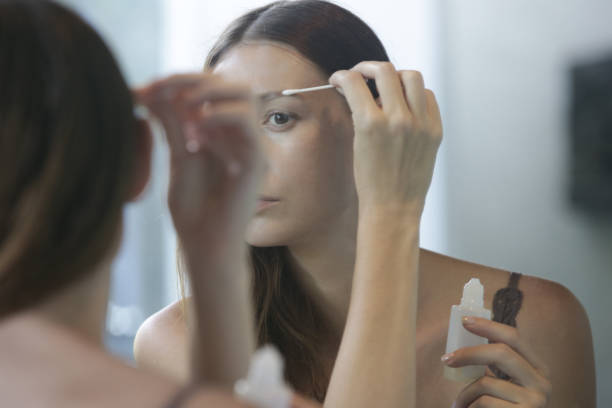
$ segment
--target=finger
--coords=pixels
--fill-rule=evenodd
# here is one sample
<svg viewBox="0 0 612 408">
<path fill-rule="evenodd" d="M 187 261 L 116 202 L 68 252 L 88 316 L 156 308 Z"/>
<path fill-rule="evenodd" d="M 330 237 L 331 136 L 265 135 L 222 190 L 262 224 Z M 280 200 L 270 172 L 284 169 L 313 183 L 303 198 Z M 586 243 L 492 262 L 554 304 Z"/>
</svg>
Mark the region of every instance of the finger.
<svg viewBox="0 0 612 408">
<path fill-rule="evenodd" d="M 234 175 L 240 174 L 244 167 L 237 146 L 240 142 L 233 138 L 227 136 L 221 129 L 215 128 L 204 131 L 201 128 L 196 130 L 197 136 L 189 138 L 187 142 L 187 150 L 192 153 L 192 157 L 199 156 L 207 161 L 214 159 L 227 174 Z M 188 123 L 185 127 L 190 127 L 197 128 L 192 123 Z"/>
<path fill-rule="evenodd" d="M 197 127 L 197 134 L 206 135 L 204 141 L 201 145 L 203 149 L 207 149 L 222 160 L 231 174 L 238 174 L 246 166 L 251 167 L 251 158 L 257 150 L 257 132 L 253 122 L 247 117 L 252 111 L 244 103 L 240 103 L 226 104 L 222 108 L 218 107 L 212 112 L 201 111 L 198 122 L 190 121 L 189 123 Z"/>
<path fill-rule="evenodd" d="M 511 326 L 485 319 L 470 316 L 462 319 L 463 326 L 469 331 L 473 333 L 486 338 L 493 342 L 500 343 L 504 343 L 510 346 L 520 354 L 533 366 L 537 369 L 545 368 L 545 364 L 527 343 L 523 342 L 517 328 Z"/>
<path fill-rule="evenodd" d="M 455 402 L 455 408 L 466 408 L 480 397 L 484 395 L 492 396 L 509 402 L 518 403 L 523 402 L 521 395 L 525 393 L 525 388 L 524 388 L 512 383 L 492 377 L 484 376 L 464 388 L 458 396 Z"/>
<path fill-rule="evenodd" d="M 181 95 L 181 102 L 187 107 L 193 107 L 201 104 L 205 102 L 223 102 L 237 100 L 242 100 L 247 101 L 252 100 L 252 95 L 249 89 L 242 86 L 218 84 L 213 85 L 206 83 L 184 91 Z"/>
<path fill-rule="evenodd" d="M 357 124 L 381 113 L 381 112 L 364 80 L 362 75 L 355 71 L 342 70 L 334 73 L 330 78 L 329 83 L 341 89 L 353 114 L 353 119 Z"/>
<path fill-rule="evenodd" d="M 207 74 L 197 73 L 199 74 L 179 74 L 157 80 L 152 82 L 146 86 L 134 89 L 133 92 L 141 103 L 148 104 L 162 100 L 171 100 L 177 96 L 182 90 L 207 83 L 214 83 L 220 80 L 218 76 Z"/>
<path fill-rule="evenodd" d="M 197 109 L 192 109 L 185 114 L 186 119 L 197 124 L 200 128 L 210 128 L 222 126 L 231 126 L 241 129 L 243 134 L 251 138 L 257 135 L 256 117 L 252 105 L 243 101 L 230 101 L 222 103 L 207 104 Z"/>
<path fill-rule="evenodd" d="M 451 353 L 443 357 L 445 364 L 451 367 L 460 367 L 470 365 L 494 365 L 512 377 L 512 379 L 525 386 L 539 389 L 543 389 L 543 380 L 538 372 L 525 359 L 509 346 L 503 343 L 496 343 L 462 348 Z"/>
<path fill-rule="evenodd" d="M 195 123 L 188 121 L 183 127 L 183 131 L 185 135 L 185 147 L 188 152 L 193 154 L 197 153 L 207 144 L 208 136 L 207 134 L 199 129 Z"/>
<path fill-rule="evenodd" d="M 175 107 L 171 104 L 158 102 L 158 103 L 149 104 L 148 109 L 152 116 L 163 129 L 164 136 L 168 144 L 171 155 L 175 157 L 183 155 L 187 152 L 185 145 L 186 140 L 183 130 L 183 124 Z"/>
<path fill-rule="evenodd" d="M 408 104 L 403 92 L 401 82 L 398 73 L 393 65 L 389 62 L 365 61 L 356 65 L 352 70 L 356 71 L 363 75 L 364 77 L 374 79 L 381 99 L 383 111 L 387 114 L 405 114 L 409 112 Z"/>
<path fill-rule="evenodd" d="M 399 74 L 403 87 L 404 94 L 410 110 L 413 113 L 414 117 L 424 120 L 427 114 L 427 96 L 425 92 L 424 82 L 422 74 L 420 72 L 412 70 L 404 70 L 399 72 Z"/>
<path fill-rule="evenodd" d="M 158 120 L 162 126 L 164 131 L 164 136 L 169 146 L 172 157 L 181 156 L 187 152 L 185 135 L 183 130 L 185 125 L 182 116 L 184 108 L 175 100 L 177 93 L 171 89 L 174 86 L 194 86 L 201 83 L 204 79 L 204 75 L 199 74 L 191 75 L 177 75 L 159 80 L 144 87 L 133 89 L 134 98 L 141 104 L 147 108 L 153 119 Z"/>
<path fill-rule="evenodd" d="M 218 76 L 209 74 L 199 73 L 194 73 L 190 74 L 176 74 L 151 82 L 148 86 L 149 89 L 154 91 L 165 88 L 171 87 L 179 88 L 184 87 L 188 87 L 203 83 L 204 82 L 217 82 L 221 79 Z"/>
<path fill-rule="evenodd" d="M 434 93 L 429 89 L 425 89 L 427 109 L 427 113 L 431 123 L 438 127 L 440 135 L 442 133 L 442 121 L 439 106 L 436 98 Z"/>
<path fill-rule="evenodd" d="M 211 104 L 207 104 L 194 108 L 189 109 L 178 101 L 164 103 L 160 102 L 150 105 L 152 111 L 160 120 L 164 128 L 171 152 L 175 156 L 199 151 L 206 143 L 211 129 L 221 126 L 243 127 L 245 136 L 251 135 L 256 127 L 250 123 L 255 123 L 252 105 L 243 101 Z"/>
<path fill-rule="evenodd" d="M 226 172 L 231 176 L 235 176 L 239 174 L 243 171 L 245 164 L 240 156 L 238 146 L 241 141 L 236 138 L 228 137 L 228 134 L 217 128 L 209 130 L 206 142 L 202 149 L 209 152 L 219 160 Z"/>
<path fill-rule="evenodd" d="M 519 408 L 520 405 L 493 397 L 486 395 L 480 397 L 475 401 L 469 405 L 469 408 Z"/>
</svg>

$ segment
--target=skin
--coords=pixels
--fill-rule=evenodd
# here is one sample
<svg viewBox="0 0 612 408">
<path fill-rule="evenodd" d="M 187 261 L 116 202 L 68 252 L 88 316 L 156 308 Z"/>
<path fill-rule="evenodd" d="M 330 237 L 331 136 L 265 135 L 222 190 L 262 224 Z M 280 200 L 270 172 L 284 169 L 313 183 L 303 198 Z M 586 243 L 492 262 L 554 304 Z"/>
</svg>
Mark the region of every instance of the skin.
<svg viewBox="0 0 612 408">
<path fill-rule="evenodd" d="M 296 269 L 312 297 L 324 307 L 340 333 L 344 332 L 343 343 L 356 345 L 344 348 L 353 352 L 352 357 L 359 359 L 366 353 L 375 353 L 389 344 L 383 336 L 363 341 L 373 331 L 353 330 L 356 319 L 369 315 L 355 312 L 363 282 L 382 286 L 379 294 L 364 298 L 382 302 L 391 299 L 392 286 L 384 286 L 386 276 L 364 276 L 364 264 L 384 265 L 375 255 L 385 250 L 385 238 L 394 228 L 390 222 L 371 229 L 363 228 L 364 208 L 381 208 L 375 197 L 383 197 L 386 202 L 400 199 L 389 191 L 379 190 L 373 195 L 368 189 L 385 184 L 366 179 L 372 174 L 386 174 L 380 168 L 385 161 L 370 152 L 369 160 L 362 159 L 367 145 L 353 140 L 366 129 L 373 130 L 371 118 L 375 103 L 358 92 L 359 84 L 354 75 L 339 72 L 331 81 L 343 89 L 346 98 L 332 90 L 304 94 L 298 98 L 278 98 L 265 104 L 262 112 L 263 144 L 269 167 L 260 194 L 277 201 L 258 212 L 248 225 L 246 239 L 252 245 L 288 245 Z M 544 407 L 595 407 L 593 350 L 588 320 L 581 305 L 569 291 L 558 284 L 531 277 L 523 277 L 519 283 L 525 299 L 515 329 L 488 321 L 476 321 L 464 327 L 499 343 L 472 349 L 462 349 L 440 361 L 444 352 L 450 307 L 458 303 L 463 286 L 472 277 L 479 277 L 485 288 L 485 304 L 491 305 L 494 293 L 508 284 L 508 272 L 454 259 L 424 250 L 411 256 L 412 243 L 406 243 L 407 257 L 418 262 L 418 297 L 407 292 L 414 304 L 406 312 L 406 323 L 415 312 L 416 407 L 450 406 L 456 401 L 457 407 Z M 253 43 L 238 46 L 228 52 L 214 71 L 228 79 L 249 83 L 256 94 L 325 84 L 329 80 L 315 65 L 290 48 L 276 43 Z M 148 318 L 140 330 L 135 343 L 135 357 L 141 365 L 184 378 L 189 349 L 183 346 L 187 335 L 177 303 Z M 443 363 L 456 367 L 474 363 L 495 364 L 512 372 L 515 385 L 488 377 L 468 386 L 443 379 Z M 390 94 L 401 92 L 400 81 L 393 82 L 391 72 L 403 80 L 403 74 L 413 78 L 402 84 L 418 84 L 414 73 L 396 72 L 386 64 L 368 63 L 354 68 L 359 75 L 375 77 L 378 85 L 388 84 Z M 338 359 L 333 370 L 330 392 L 340 374 L 350 372 L 344 364 L 346 353 L 329 345 L 321 345 L 323 359 Z M 264 112 L 297 113 L 297 120 L 286 122 L 288 116 L 278 115 L 271 125 Z M 417 116 L 419 100 L 408 98 L 408 111 L 399 113 Z M 415 202 L 408 193 L 424 198 L 425 192 L 418 189 L 407 191 L 401 202 Z M 402 103 L 377 101 L 388 119 L 390 109 Z M 416 220 L 401 219 L 401 225 L 418 226 L 421 208 L 415 210 Z M 361 229 L 371 233 L 369 241 L 357 232 Z M 410 365 L 410 356 L 399 355 Z M 390 180 L 392 172 L 379 180 Z M 385 210 L 396 216 L 391 206 Z M 362 387 L 379 386 L 372 382 Z M 403 164 L 410 166 L 417 160 Z M 576 379 L 575 372 L 583 373 Z"/>
<path fill-rule="evenodd" d="M 265 163 L 261 150 L 253 96 L 248 88 L 226 82 L 218 76 L 207 74 L 173 75 L 152 83 L 145 87 L 135 91 L 136 96 L 163 125 L 170 150 L 170 169 L 172 181 L 168 193 L 168 204 L 182 249 L 182 259 L 190 274 L 193 314 L 190 323 L 190 382 L 212 383 L 231 389 L 236 381 L 246 376 L 249 360 L 254 350 L 253 313 L 249 295 L 249 278 L 246 264 L 242 261 L 247 255 L 243 238 L 255 207 L 256 193 L 260 188 Z M 317 405 L 294 394 L 292 407 L 305 408 Z M 196 243 L 205 243 L 208 251 L 202 251 Z"/>
<path fill-rule="evenodd" d="M 112 261 L 119 247 L 120 237 L 116 236 L 108 255 L 82 279 L 34 307 L 7 318 L 0 325 L 0 370 L 0 391 L 7 406 L 86 407 L 140 407 L 165 406 L 183 387 L 176 380 L 131 367 L 105 352 L 102 342 L 106 318 Z M 193 276 L 196 330 L 192 339 L 195 349 L 215 351 L 227 335 L 250 338 L 248 324 L 235 317 L 240 313 L 249 317 L 253 312 L 248 308 L 241 310 L 247 287 L 244 280 L 228 280 L 224 278 L 235 265 L 223 262 L 227 257 L 221 252 L 218 258 L 210 253 L 205 260 L 192 256 L 186 261 L 207 268 L 208 276 Z M 208 230 L 209 237 L 214 232 L 216 239 L 225 238 L 220 244 L 231 247 L 242 241 L 248 212 L 239 204 L 244 196 L 253 199 L 261 174 L 256 168 L 263 163 L 256 150 L 249 146 L 243 155 L 234 154 L 234 159 L 245 171 L 240 174 L 231 174 L 232 183 L 227 182 L 228 171 L 209 172 L 206 189 L 184 196 L 189 184 L 177 185 L 170 198 L 172 205 L 181 207 L 185 214 L 185 204 L 199 197 L 220 217 L 226 217 L 223 229 Z M 188 376 L 190 382 L 214 384 L 216 388 L 196 390 L 182 403 L 182 407 L 208 407 L 247 408 L 246 404 L 234 398 L 225 386 L 244 376 L 251 350 L 248 343 L 238 341 L 229 345 L 235 356 L 204 365 L 195 352 Z M 196 83 L 208 85 L 197 90 L 201 93 L 214 91 L 223 96 L 224 102 L 217 104 L 217 112 L 200 119 L 202 125 L 213 131 L 220 128 L 233 131 L 232 140 L 235 154 L 252 136 L 253 125 L 245 120 L 252 105 L 248 91 L 236 93 L 217 78 L 199 75 Z M 146 187 L 149 177 L 152 138 L 147 124 L 141 121 L 133 174 L 127 175 L 133 182 L 127 202 L 137 198 Z M 153 96 L 158 87 L 185 81 L 185 77 L 172 77 L 138 91 L 138 97 L 152 110 L 160 113 L 163 120 L 172 119 L 157 110 L 165 102 Z M 227 168 L 227 160 L 210 161 L 200 157 L 192 157 L 180 171 L 183 180 L 189 180 L 189 172 L 199 171 L 198 167 L 204 160 L 207 166 Z M 208 297 L 200 284 L 204 281 L 213 283 L 218 297 Z M 236 306 L 227 312 L 233 314 L 232 320 L 214 311 L 229 302 Z M 314 407 L 313 403 L 295 395 L 294 408 Z M 224 141 L 210 140 L 211 145 L 223 146 Z M 178 228 L 188 228 L 180 220 L 174 220 Z M 220 337 L 211 336 L 216 331 Z"/>
<path fill-rule="evenodd" d="M 179 391 L 180 383 L 130 367 L 104 351 L 103 337 L 108 301 L 112 260 L 118 249 L 120 239 L 116 237 L 115 242 L 106 258 L 81 280 L 34 307 L 5 319 L 0 326 L 0 375 L 4 379 L 0 384 L 3 401 L 7 406 L 90 407 L 142 407 L 159 406 L 162 402 L 167 401 Z M 151 138 L 147 125 L 142 123 L 135 163 L 130 199 L 134 199 L 143 191 L 149 177 Z M 197 391 L 185 406 L 193 407 L 220 406 L 237 408 L 243 406 L 225 393 L 212 391 Z"/>
<path fill-rule="evenodd" d="M 71 287 L 67 291 L 34 309 L 9 318 L 0 325 L 0 358 L 3 362 L 0 372 L 3 380 L 0 386 L 4 404 L 8 406 L 83 407 L 143 407 L 160 406 L 171 399 L 180 389 L 180 384 L 156 374 L 133 368 L 105 352 L 102 343 L 102 330 L 107 301 L 104 291 L 109 287 L 100 288 L 100 284 L 107 285 L 110 275 L 110 263 L 105 262 L 90 278 Z M 245 407 L 226 393 L 212 389 L 195 393 L 184 407 Z M 64 319 L 77 309 L 81 311 L 75 320 Z"/>
</svg>

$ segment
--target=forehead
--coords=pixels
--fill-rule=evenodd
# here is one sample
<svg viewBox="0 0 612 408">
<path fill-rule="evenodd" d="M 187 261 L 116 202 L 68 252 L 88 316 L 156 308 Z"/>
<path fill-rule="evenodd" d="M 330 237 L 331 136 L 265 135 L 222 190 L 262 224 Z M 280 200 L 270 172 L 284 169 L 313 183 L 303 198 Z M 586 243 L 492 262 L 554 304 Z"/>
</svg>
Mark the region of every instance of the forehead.
<svg viewBox="0 0 612 408">
<path fill-rule="evenodd" d="M 301 88 L 319 85 L 327 83 L 328 77 L 313 63 L 291 48 L 280 43 L 266 42 L 254 42 L 238 45 L 230 49 L 221 59 L 214 68 L 213 72 L 221 75 L 229 80 L 234 80 L 251 84 L 256 93 L 262 93 L 272 91 L 278 91 L 289 88 Z"/>
</svg>

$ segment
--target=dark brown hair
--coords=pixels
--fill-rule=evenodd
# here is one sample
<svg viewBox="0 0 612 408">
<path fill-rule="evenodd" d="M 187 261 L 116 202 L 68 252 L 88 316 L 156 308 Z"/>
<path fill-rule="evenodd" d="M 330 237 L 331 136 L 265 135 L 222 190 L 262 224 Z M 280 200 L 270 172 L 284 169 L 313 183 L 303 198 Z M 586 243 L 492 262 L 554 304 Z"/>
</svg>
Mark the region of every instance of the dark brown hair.
<svg viewBox="0 0 612 408">
<path fill-rule="evenodd" d="M 82 278 L 107 255 L 119 233 L 122 208 L 129 194 L 137 128 L 131 94 L 113 57 L 99 36 L 78 16 L 53 2 L 22 0 L 0 0 L 0 161 L 2 168 L 0 175 L 0 318 L 36 304 Z"/>
<path fill-rule="evenodd" d="M 299 0 L 295 1 L 279 1 L 253 10 L 236 19 L 221 35 L 206 59 L 205 68 L 213 68 L 229 49 L 246 41 L 271 41 L 286 44 L 317 65 L 325 75 L 330 75 L 340 69 L 348 69 L 364 60 L 389 61 L 388 56 L 381 42 L 367 24 L 347 10 L 329 2 L 317 0 Z M 307 294 L 290 265 L 289 251 L 286 247 L 251 248 L 251 260 L 253 272 L 253 290 L 256 315 L 258 344 L 273 343 L 286 358 L 286 378 L 296 389 L 321 401 L 323 401 L 329 380 L 329 368 L 321 357 L 321 347 L 329 341 L 331 327 L 324 314 Z M 376 98 L 377 92 L 371 82 L 370 89 Z M 332 342 L 340 335 L 331 334 Z"/>
</svg>

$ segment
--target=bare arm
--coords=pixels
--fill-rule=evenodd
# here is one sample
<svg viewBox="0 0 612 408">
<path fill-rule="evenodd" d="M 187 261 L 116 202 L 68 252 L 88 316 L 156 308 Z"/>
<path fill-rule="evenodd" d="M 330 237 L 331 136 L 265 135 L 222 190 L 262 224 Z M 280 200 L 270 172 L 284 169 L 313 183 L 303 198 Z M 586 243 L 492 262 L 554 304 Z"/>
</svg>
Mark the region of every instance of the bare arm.
<svg viewBox="0 0 612 408">
<path fill-rule="evenodd" d="M 432 93 L 424 88 L 421 75 L 413 71 L 398 71 L 389 63 L 365 62 L 357 65 L 352 71 L 342 71 L 333 75 L 330 82 L 341 87 L 351 108 L 355 125 L 354 154 L 354 170 L 359 203 L 359 215 L 356 263 L 348 317 L 325 403 L 328 407 L 414 407 L 416 403 L 416 378 L 415 345 L 419 255 L 419 226 L 426 193 L 431 180 L 435 158 L 442 132 L 438 108 Z M 375 79 L 380 95 L 381 108 L 377 105 L 363 81 L 363 76 Z"/>
<path fill-rule="evenodd" d="M 243 241 L 244 231 L 255 205 L 255 196 L 263 167 L 254 124 L 254 111 L 250 93 L 246 88 L 225 83 L 218 77 L 206 74 L 174 76 L 154 83 L 138 91 L 138 97 L 163 123 L 170 148 L 171 170 L 168 202 L 189 274 L 192 292 L 193 312 L 191 349 L 192 381 L 214 383 L 228 387 L 246 374 L 250 357 L 254 349 L 254 336 L 245 245 Z"/>
<path fill-rule="evenodd" d="M 326 400 L 326 406 L 367 406 L 392 407 L 411 407 L 415 400 L 416 390 L 415 348 L 418 253 L 418 226 L 408 220 L 404 226 L 398 219 L 388 220 L 369 218 L 359 223 L 358 253 L 349 313 L 341 345 Z"/>
<path fill-rule="evenodd" d="M 236 381 L 245 376 L 251 356 L 255 347 L 253 328 L 250 290 L 246 266 L 239 262 L 229 259 L 223 262 L 213 263 L 208 259 L 203 258 L 200 253 L 185 254 L 191 275 L 203 271 L 216 271 L 215 277 L 208 273 L 206 282 L 192 282 L 193 303 L 195 311 L 191 333 L 191 349 L 192 378 L 201 382 L 214 382 L 231 389 Z M 235 251 L 233 256 L 237 258 L 241 251 Z"/>
</svg>

